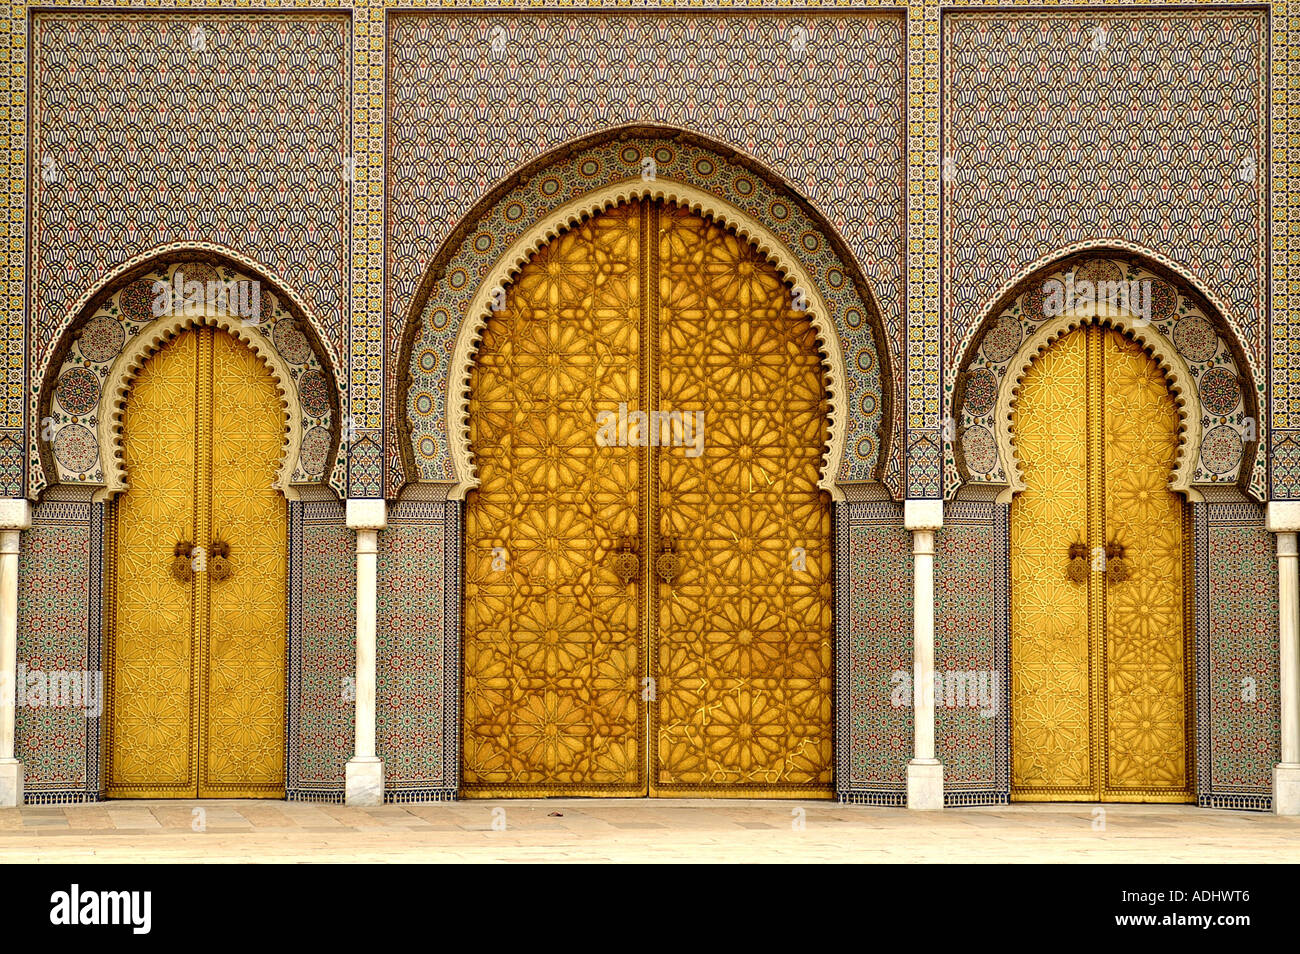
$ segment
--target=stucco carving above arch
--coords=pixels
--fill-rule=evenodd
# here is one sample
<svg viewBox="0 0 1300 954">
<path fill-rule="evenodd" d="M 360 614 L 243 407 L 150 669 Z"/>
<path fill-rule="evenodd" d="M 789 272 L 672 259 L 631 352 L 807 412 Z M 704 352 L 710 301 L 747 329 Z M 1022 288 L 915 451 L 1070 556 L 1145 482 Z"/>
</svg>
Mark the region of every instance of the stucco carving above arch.
<svg viewBox="0 0 1300 954">
<path fill-rule="evenodd" d="M 802 198 L 752 160 L 684 130 L 636 126 L 585 137 L 544 157 L 501 183 L 468 215 L 435 258 L 412 305 L 399 347 L 396 404 L 406 412 L 397 416 L 397 449 L 390 453 L 390 497 L 409 479 L 452 485 L 461 494 L 474 484 L 468 448 L 465 387 L 492 291 L 505 285 L 537 250 L 573 224 L 627 199 L 652 198 L 677 203 L 718 221 L 757 246 L 791 284 L 804 288 L 827 370 L 832 435 L 824 458 L 823 485 L 838 495 L 837 485 L 885 480 L 897 428 L 887 351 L 879 314 L 860 269 L 829 226 Z M 653 175 L 643 178 L 645 157 L 656 160 Z"/>
<path fill-rule="evenodd" d="M 1066 332 L 1091 319 L 1117 328 L 1142 344 L 1157 359 L 1168 378 L 1179 408 L 1182 443 L 1171 487 L 1197 500 L 1202 487 L 1237 485 L 1260 500 L 1266 495 L 1263 455 L 1258 452 L 1265 438 L 1264 391 L 1250 364 L 1250 358 L 1207 296 L 1161 263 L 1121 248 L 1090 246 L 1057 256 L 999 296 L 970 342 L 952 387 L 950 411 L 956 429 L 948 445 L 946 490 L 949 498 L 964 484 L 1006 485 L 1010 494 L 1023 487 L 1009 422 L 1018 386 L 1032 360 Z M 1121 303 L 1098 307 L 1095 302 L 1057 314 L 1046 304 L 1048 288 L 1060 292 L 1076 281 L 1117 283 L 1152 296 L 1145 309 L 1137 298 L 1131 312 Z"/>
<path fill-rule="evenodd" d="M 684 183 L 658 178 L 655 182 L 630 181 L 596 190 L 566 205 L 534 224 L 488 272 L 471 302 L 470 310 L 461 324 L 451 361 L 448 409 L 450 449 L 457 480 L 449 496 L 458 500 L 479 483 L 469 442 L 469 389 L 474 357 L 491 312 L 495 289 L 507 287 L 535 254 L 569 228 L 620 203 L 641 199 L 656 199 L 686 207 L 734 230 L 738 236 L 749 241 L 773 263 L 781 277 L 794 287 L 807 291 L 807 315 L 817 334 L 826 379 L 829 437 L 823 453 L 819 486 L 837 499 L 842 496 L 835 481 L 844 452 L 846 376 L 838 333 L 831 323 L 826 302 L 803 267 L 765 226 L 712 195 Z"/>
<path fill-rule="evenodd" d="M 113 362 L 103 387 L 98 424 L 98 440 L 104 465 L 104 487 L 98 496 L 108 498 L 126 489 L 128 484 L 122 445 L 122 425 L 131 386 L 149 358 L 186 330 L 201 326 L 212 326 L 228 332 L 249 347 L 270 370 L 279 396 L 284 426 L 283 446 L 274 486 L 290 500 L 298 498 L 292 486 L 293 472 L 299 457 L 303 434 L 300 423 L 301 409 L 293 377 L 286 364 L 261 334 L 254 334 L 241 318 L 219 309 L 209 308 L 198 314 L 178 314 L 161 318 L 135 335 Z"/>
<path fill-rule="evenodd" d="M 127 487 L 121 455 L 121 417 L 131 384 L 148 357 L 190 326 L 209 325 L 223 329 L 245 343 L 272 372 L 286 419 L 284 450 L 276 484 L 290 499 L 296 497 L 295 485 L 326 483 L 338 494 L 344 494 L 344 464 L 338 452 L 341 398 L 330 355 L 309 314 L 295 305 L 295 298 L 254 270 L 227 257 L 200 253 L 190 245 L 155 254 L 116 274 L 83 299 L 82 310 L 55 348 L 36 403 L 41 425 L 32 436 L 40 472 L 34 470 L 32 497 L 50 483 L 78 483 L 98 487 L 98 497 L 109 497 Z M 174 288 L 176 282 L 189 283 L 189 295 L 171 306 L 162 299 L 163 287 Z"/>
<path fill-rule="evenodd" d="M 1177 409 L 1179 420 L 1179 448 L 1169 485 L 1170 489 L 1181 492 L 1192 500 L 1199 500 L 1199 494 L 1192 488 L 1192 476 L 1199 453 L 1201 434 L 1201 407 L 1194 379 L 1186 363 L 1167 339 L 1139 318 L 1128 314 L 1099 315 L 1096 307 L 1078 309 L 1049 320 L 1030 338 L 1024 342 L 1012 360 L 1001 383 L 994 411 L 997 447 L 1008 481 L 1008 491 L 1001 500 L 1006 503 L 1013 493 L 1026 489 L 1012 423 L 1024 377 L 1036 359 L 1071 331 L 1092 323 L 1118 330 L 1142 345 L 1157 362 L 1164 373 Z"/>
</svg>

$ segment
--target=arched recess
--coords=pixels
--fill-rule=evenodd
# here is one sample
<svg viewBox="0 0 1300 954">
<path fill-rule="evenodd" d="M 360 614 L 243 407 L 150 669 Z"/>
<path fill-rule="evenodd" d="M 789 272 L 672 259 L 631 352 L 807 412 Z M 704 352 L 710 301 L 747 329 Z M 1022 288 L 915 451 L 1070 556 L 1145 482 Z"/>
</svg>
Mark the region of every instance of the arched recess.
<svg viewBox="0 0 1300 954">
<path fill-rule="evenodd" d="M 537 249 L 572 224 L 626 199 L 655 198 L 677 203 L 711 217 L 759 246 L 794 289 L 802 290 L 827 363 L 832 437 L 824 462 L 823 485 L 837 496 L 845 484 L 884 481 L 900 493 L 891 441 L 899 429 L 887 348 L 879 313 L 859 266 L 825 219 L 785 183 L 750 158 L 693 133 L 666 127 L 630 126 L 585 137 L 551 153 L 501 182 L 470 212 L 435 257 L 412 304 L 398 345 L 396 387 L 390 405 L 404 411 L 390 416 L 397 427 L 386 495 L 393 498 L 408 479 L 442 483 L 461 495 L 474 483 L 466 446 L 466 387 L 474 349 L 496 288 L 503 287 Z"/>
<path fill-rule="evenodd" d="M 286 417 L 284 456 L 276 485 L 291 499 L 297 496 L 294 485 L 327 483 L 340 497 L 346 493 L 339 449 L 341 399 L 337 363 L 320 334 L 316 320 L 297 298 L 266 277 L 259 267 L 241 257 L 187 245 L 164 248 L 117 271 L 84 300 L 54 349 L 37 396 L 34 459 L 32 497 L 53 482 L 95 486 L 99 496 L 111 496 L 126 487 L 121 458 L 121 414 L 131 383 L 149 356 L 188 327 L 205 324 L 225 329 L 252 349 L 273 373 Z M 181 284 L 197 282 L 172 308 L 162 298 L 164 288 L 176 288 L 177 275 Z"/>
<path fill-rule="evenodd" d="M 1179 408 L 1181 445 L 1170 487 L 1198 500 L 1201 487 L 1235 485 L 1260 500 L 1266 492 L 1259 448 L 1264 440 L 1263 391 L 1245 350 L 1207 297 L 1164 264 L 1123 249 L 1090 248 L 1058 256 L 1007 291 L 992 306 L 964 354 L 953 392 L 952 416 L 956 426 L 950 446 L 952 471 L 946 493 L 950 499 L 963 484 L 1003 486 L 1008 496 L 1023 487 L 1010 424 L 1020 382 L 1035 357 L 1073 328 L 1091 319 L 1116 328 L 1141 343 L 1163 368 Z M 1070 286 L 1081 291 L 1081 282 L 1123 282 L 1138 296 L 1098 306 L 1096 301 L 1058 310 L 1049 302 L 1049 292 L 1063 298 Z"/>
<path fill-rule="evenodd" d="M 469 312 L 461 324 L 452 356 L 448 393 L 449 448 L 458 480 L 448 496 L 457 500 L 478 484 L 469 441 L 469 384 L 475 354 L 496 297 L 509 284 L 535 253 L 573 224 L 625 201 L 650 197 L 677 204 L 720 222 L 754 244 L 773 264 L 793 289 L 806 290 L 807 314 L 817 334 L 825 371 L 829 414 L 829 439 L 824 453 L 819 486 L 835 497 L 843 496 L 834 483 L 844 451 L 846 374 L 838 334 L 830 322 L 826 302 L 816 289 L 810 276 L 765 226 L 715 198 L 681 182 L 623 183 L 598 190 L 570 203 L 535 224 L 488 273 L 472 300 Z"/>
</svg>

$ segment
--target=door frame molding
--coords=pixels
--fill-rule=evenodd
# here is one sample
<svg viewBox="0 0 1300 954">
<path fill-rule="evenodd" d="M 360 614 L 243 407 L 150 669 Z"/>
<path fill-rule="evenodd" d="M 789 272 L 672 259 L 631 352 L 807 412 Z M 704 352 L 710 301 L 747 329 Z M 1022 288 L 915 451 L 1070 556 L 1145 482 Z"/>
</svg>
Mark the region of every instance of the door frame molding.
<svg viewBox="0 0 1300 954">
<path fill-rule="evenodd" d="M 1201 494 L 1192 487 L 1191 480 L 1199 458 L 1201 439 L 1201 404 L 1194 378 L 1184 359 L 1152 323 L 1126 313 L 1098 315 L 1095 303 L 1046 320 L 1036 333 L 1023 342 L 1007 367 L 999 386 L 994 412 L 995 439 L 1008 485 L 998 498 L 999 503 L 1010 503 L 1016 493 L 1026 489 L 1012 424 L 1023 380 L 1035 360 L 1058 340 L 1077 328 L 1094 323 L 1104 328 L 1112 328 L 1134 339 L 1154 358 L 1162 370 L 1178 411 L 1180 446 L 1168 488 L 1182 494 L 1190 503 L 1202 500 Z"/>
<path fill-rule="evenodd" d="M 761 222 L 717 196 L 689 184 L 661 176 L 652 181 L 630 180 L 598 188 L 557 208 L 532 224 L 504 253 L 481 280 L 458 330 L 450 365 L 447 414 L 450 452 L 456 480 L 448 499 L 460 500 L 479 484 L 469 439 L 469 391 L 471 374 L 479 344 L 499 290 L 508 287 L 537 252 L 574 225 L 623 202 L 657 200 L 687 208 L 735 231 L 738 236 L 754 245 L 774 266 L 783 279 L 807 293 L 807 314 L 816 334 L 826 377 L 828 441 L 824 448 L 818 486 L 837 500 L 845 499 L 837 479 L 844 452 L 848 410 L 846 371 L 839 336 L 830 317 L 831 311 L 811 275 L 775 234 Z"/>
<path fill-rule="evenodd" d="M 276 479 L 273 485 L 289 502 L 299 498 L 290 480 L 302 445 L 301 407 L 296 386 L 286 363 L 267 339 L 239 317 L 205 303 L 201 314 L 176 314 L 159 318 L 128 341 L 111 365 L 103 388 L 98 419 L 98 438 L 103 456 L 105 485 L 95 499 L 109 499 L 127 489 L 128 483 L 123 457 L 122 438 L 123 417 L 133 383 L 150 357 L 167 346 L 179 335 L 192 328 L 210 326 L 227 332 L 252 350 L 272 374 L 280 400 L 284 426 L 284 436 Z"/>
</svg>

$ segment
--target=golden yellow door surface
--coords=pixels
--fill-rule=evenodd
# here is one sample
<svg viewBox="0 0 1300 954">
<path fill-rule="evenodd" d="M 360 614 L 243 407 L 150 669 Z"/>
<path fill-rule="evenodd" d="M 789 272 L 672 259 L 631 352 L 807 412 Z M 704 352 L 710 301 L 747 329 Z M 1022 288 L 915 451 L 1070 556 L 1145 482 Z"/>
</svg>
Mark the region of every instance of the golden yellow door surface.
<svg viewBox="0 0 1300 954">
<path fill-rule="evenodd" d="M 202 328 L 188 330 L 147 360 L 133 385 L 124 412 L 122 442 L 129 489 L 116 500 L 113 541 L 115 556 L 110 595 L 114 609 L 109 666 L 108 796 L 113 797 L 282 797 L 284 792 L 285 609 L 287 513 L 283 496 L 273 486 L 282 453 L 284 426 L 280 398 L 271 374 L 253 352 L 224 331 Z"/>
<path fill-rule="evenodd" d="M 653 209 L 658 221 L 658 363 L 650 405 L 694 415 L 702 425 L 696 445 L 658 448 L 658 487 L 652 488 L 650 524 L 661 531 L 660 551 L 670 542 L 681 569 L 671 584 L 654 575 L 658 703 L 652 707 L 655 753 L 651 791 L 664 795 L 830 796 L 832 781 L 832 669 L 830 512 L 817 484 L 827 433 L 823 371 L 814 330 L 806 315 L 793 309 L 790 290 L 767 259 L 748 241 L 687 210 L 674 206 Z"/>
<path fill-rule="evenodd" d="M 1067 334 L 1034 361 L 1022 383 L 1012 426 L 1026 486 L 1011 507 L 1012 798 L 1019 800 L 1190 801 L 1194 799 L 1189 723 L 1191 711 L 1189 517 L 1183 497 L 1168 488 L 1178 452 L 1178 414 L 1163 371 L 1141 346 L 1116 330 L 1090 325 Z"/>
<path fill-rule="evenodd" d="M 486 327 L 470 382 L 470 439 L 481 484 L 466 504 L 463 784 L 467 796 L 706 794 L 829 795 L 831 791 L 831 658 L 829 508 L 815 487 L 826 434 L 822 369 L 813 331 L 773 267 L 749 244 L 698 216 L 659 202 L 623 203 L 563 233 L 526 264 Z"/>
</svg>

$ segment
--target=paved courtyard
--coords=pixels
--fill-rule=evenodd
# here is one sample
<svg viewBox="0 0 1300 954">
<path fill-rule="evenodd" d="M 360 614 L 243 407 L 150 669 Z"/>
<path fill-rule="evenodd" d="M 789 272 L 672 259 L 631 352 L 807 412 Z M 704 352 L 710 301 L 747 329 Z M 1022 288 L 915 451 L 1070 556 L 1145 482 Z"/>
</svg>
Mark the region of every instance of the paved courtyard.
<svg viewBox="0 0 1300 954">
<path fill-rule="evenodd" d="M 1188 806 L 1106 805 L 1102 819 L 1093 805 L 1019 805 L 919 813 L 830 802 L 564 799 L 560 800 L 476 801 L 367 808 L 249 800 L 119 801 L 76 806 L 0 809 L 0 862 L 331 862 L 356 861 L 491 862 L 740 861 L 747 862 L 846 861 L 1293 862 L 1300 861 L 1300 819 L 1257 813 L 1203 810 Z"/>
</svg>

